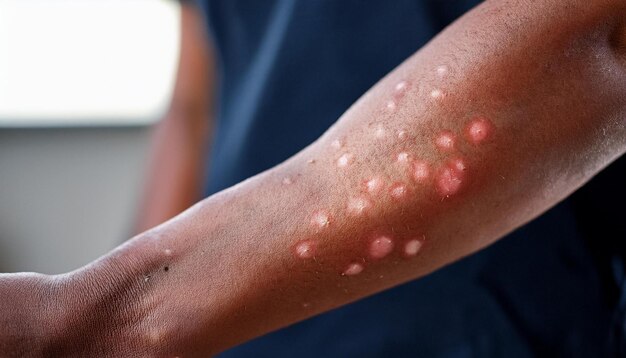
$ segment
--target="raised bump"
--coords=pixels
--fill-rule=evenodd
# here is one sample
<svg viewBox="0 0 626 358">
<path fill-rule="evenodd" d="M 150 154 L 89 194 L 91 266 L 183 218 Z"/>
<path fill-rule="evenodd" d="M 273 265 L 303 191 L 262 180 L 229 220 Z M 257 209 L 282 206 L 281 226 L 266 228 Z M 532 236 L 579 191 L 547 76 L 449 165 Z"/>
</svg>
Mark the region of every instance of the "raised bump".
<svg viewBox="0 0 626 358">
<path fill-rule="evenodd" d="M 358 263 L 352 263 L 348 265 L 348 267 L 343 271 L 342 275 L 353 276 L 361 273 L 364 269 L 363 265 Z"/>
<path fill-rule="evenodd" d="M 330 217 L 328 213 L 324 211 L 321 210 L 314 213 L 312 218 L 311 219 L 311 223 L 315 226 L 319 228 L 324 228 L 330 225 Z"/>
<path fill-rule="evenodd" d="M 300 242 L 296 244 L 295 249 L 295 253 L 298 258 L 305 259 L 312 258 L 315 254 L 315 250 L 316 246 L 313 242 L 309 240 L 305 240 Z"/>
<path fill-rule="evenodd" d="M 408 256 L 415 256 L 420 250 L 422 246 L 422 242 L 420 240 L 414 239 L 409 241 L 405 244 L 404 251 L 405 255 Z"/>
<path fill-rule="evenodd" d="M 494 129 L 494 127 L 490 120 L 484 117 L 476 117 L 470 121 L 466 127 L 465 132 L 465 136 L 467 141 L 475 145 L 481 144 L 489 139 Z"/>
<path fill-rule="evenodd" d="M 371 202 L 367 199 L 363 197 L 355 197 L 357 198 L 352 198 L 348 200 L 347 208 L 348 212 L 354 216 L 359 216 L 365 213 L 371 206 Z"/>
<path fill-rule="evenodd" d="M 413 168 L 412 173 L 413 179 L 417 182 L 424 182 L 430 175 L 430 166 L 425 161 L 419 160 L 415 160 L 413 163 Z"/>
<path fill-rule="evenodd" d="M 381 236 L 376 238 L 370 243 L 369 252 L 370 256 L 375 259 L 380 259 L 388 255 L 393 251 L 394 245 L 393 241 L 390 237 L 386 236 Z"/>
<path fill-rule="evenodd" d="M 436 147 L 443 151 L 451 151 L 455 148 L 456 142 L 456 136 L 450 131 L 446 130 L 441 132 L 438 136 L 435 141 Z"/>
</svg>

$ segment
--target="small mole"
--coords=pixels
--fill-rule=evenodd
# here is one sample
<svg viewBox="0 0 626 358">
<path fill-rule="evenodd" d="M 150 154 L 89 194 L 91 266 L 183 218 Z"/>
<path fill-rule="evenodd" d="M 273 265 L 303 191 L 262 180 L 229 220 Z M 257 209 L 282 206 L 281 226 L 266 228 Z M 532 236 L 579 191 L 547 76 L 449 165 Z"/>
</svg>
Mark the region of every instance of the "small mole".
<svg viewBox="0 0 626 358">
<path fill-rule="evenodd" d="M 471 143 L 476 145 L 481 143 L 489 139 L 494 128 L 493 124 L 487 118 L 483 117 L 476 117 L 468 124 L 465 130 L 465 135 L 467 140 Z"/>
<path fill-rule="evenodd" d="M 364 268 L 363 265 L 362 265 L 358 263 L 351 263 L 344 271 L 342 274 L 343 275 L 351 276 L 356 275 L 362 272 Z"/>
<path fill-rule="evenodd" d="M 393 251 L 394 246 L 393 242 L 390 237 L 384 236 L 380 236 L 372 241 L 370 245 L 369 252 L 371 257 L 375 259 L 379 259 L 385 257 Z"/>
<path fill-rule="evenodd" d="M 169 271 L 169 267 L 167 266 L 165 266 L 164 268 L 164 272 L 165 270 L 166 272 Z"/>
<path fill-rule="evenodd" d="M 441 150 L 445 151 L 449 151 L 453 150 L 455 146 L 456 136 L 450 131 L 444 131 L 440 133 L 435 142 L 437 147 Z"/>
</svg>

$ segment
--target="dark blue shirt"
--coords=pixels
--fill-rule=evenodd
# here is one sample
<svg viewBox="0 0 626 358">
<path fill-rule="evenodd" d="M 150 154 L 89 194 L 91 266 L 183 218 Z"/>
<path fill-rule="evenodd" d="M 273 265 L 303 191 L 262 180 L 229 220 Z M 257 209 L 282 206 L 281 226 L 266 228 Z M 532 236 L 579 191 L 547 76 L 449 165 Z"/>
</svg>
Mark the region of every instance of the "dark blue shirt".
<svg viewBox="0 0 626 358">
<path fill-rule="evenodd" d="M 420 280 L 412 282 L 257 339 L 223 353 L 222 357 L 577 357 L 595 357 L 624 354 L 624 310 L 626 306 L 622 260 L 626 235 L 626 166 L 623 159 L 573 196 L 537 219 L 485 250 Z M 200 0 L 219 56 L 219 102 L 216 138 L 211 154 L 207 195 L 222 190 L 283 161 L 316 139 L 357 99 L 377 81 L 421 47 L 448 24 L 479 2 L 471 0 L 274 0 Z"/>
</svg>

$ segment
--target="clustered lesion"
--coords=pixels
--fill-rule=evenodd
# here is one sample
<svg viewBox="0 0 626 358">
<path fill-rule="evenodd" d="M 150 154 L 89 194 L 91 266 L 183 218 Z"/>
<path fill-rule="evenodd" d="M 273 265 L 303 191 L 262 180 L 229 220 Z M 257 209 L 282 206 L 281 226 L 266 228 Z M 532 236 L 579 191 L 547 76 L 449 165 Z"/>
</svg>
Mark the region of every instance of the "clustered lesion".
<svg viewBox="0 0 626 358">
<path fill-rule="evenodd" d="M 486 116 L 478 115 L 470 118 L 462 130 L 442 129 L 437 132 L 431 143 L 433 149 L 438 152 L 443 159 L 437 162 L 423 158 L 407 149 L 411 145 L 407 145 L 393 155 L 393 170 L 399 170 L 401 175 L 399 180 L 389 180 L 382 172 L 358 179 L 353 187 L 354 191 L 345 200 L 345 205 L 338 210 L 319 209 L 310 214 L 311 237 L 318 236 L 334 224 L 333 218 L 346 216 L 365 218 L 389 205 L 396 205 L 409 200 L 418 187 L 431 191 L 443 200 L 458 194 L 465 187 L 468 165 L 458 149 L 460 142 L 464 140 L 468 145 L 477 146 L 490 142 L 494 128 L 493 124 Z M 366 238 L 367 260 L 362 257 L 355 260 L 348 260 L 338 272 L 343 276 L 353 276 L 365 271 L 367 263 L 383 259 L 396 252 L 406 259 L 413 258 L 419 254 L 426 240 L 426 235 L 419 234 L 406 238 L 399 238 L 392 234 L 378 234 L 374 233 Z M 358 153 L 349 150 L 350 137 L 337 137 L 330 141 L 330 149 L 335 155 L 335 166 L 340 172 L 358 164 Z M 390 128 L 383 123 L 377 123 L 368 126 L 365 134 L 370 135 L 372 140 L 387 140 L 393 137 L 397 143 L 404 144 L 414 141 L 407 130 Z M 401 80 L 395 84 L 390 96 L 384 103 L 384 110 L 393 115 L 401 108 L 407 94 L 411 89 L 411 81 Z M 311 238 L 297 242 L 294 246 L 294 253 L 297 258 L 305 260 L 315 259 L 318 254 L 318 239 Z M 446 99 L 446 92 L 440 88 L 432 88 L 426 92 L 429 100 L 439 104 Z M 449 75 L 448 66 L 442 65 L 435 69 L 435 75 L 441 79 Z M 288 177 L 282 179 L 282 185 L 292 185 L 293 179 Z M 316 164 L 316 159 L 312 158 L 307 163 Z"/>
</svg>

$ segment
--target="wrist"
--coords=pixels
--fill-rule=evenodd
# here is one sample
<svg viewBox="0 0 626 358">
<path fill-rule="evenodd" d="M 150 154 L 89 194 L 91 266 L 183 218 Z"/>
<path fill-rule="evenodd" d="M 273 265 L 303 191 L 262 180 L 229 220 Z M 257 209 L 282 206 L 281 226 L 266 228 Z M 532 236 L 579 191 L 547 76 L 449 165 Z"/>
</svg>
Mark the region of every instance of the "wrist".
<svg viewBox="0 0 626 358">
<path fill-rule="evenodd" d="M 60 356 L 147 356 L 155 346 L 149 346 L 143 330 L 149 313 L 145 304 L 141 304 L 145 287 L 144 277 L 140 272 L 144 272 L 145 266 L 143 262 L 131 260 L 118 249 L 104 258 L 80 270 L 55 278 L 53 299 L 49 304 L 48 317 L 56 322 L 45 343 L 48 351 Z"/>
<path fill-rule="evenodd" d="M 57 322 L 51 313 L 50 307 L 54 305 L 54 280 L 49 276 L 30 273 L 21 273 L 17 274 L 0 274 L 0 356 L 7 357 L 36 357 L 45 356 L 48 350 L 50 338 L 55 330 Z"/>
</svg>

